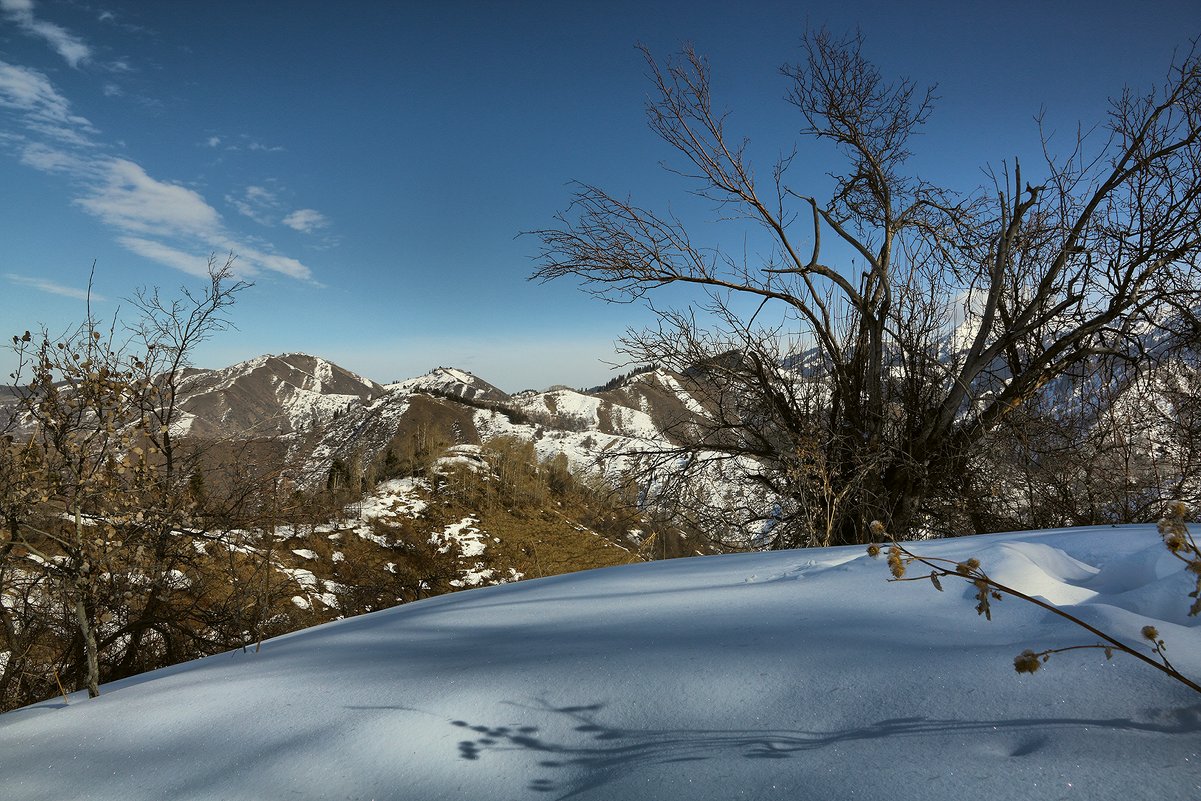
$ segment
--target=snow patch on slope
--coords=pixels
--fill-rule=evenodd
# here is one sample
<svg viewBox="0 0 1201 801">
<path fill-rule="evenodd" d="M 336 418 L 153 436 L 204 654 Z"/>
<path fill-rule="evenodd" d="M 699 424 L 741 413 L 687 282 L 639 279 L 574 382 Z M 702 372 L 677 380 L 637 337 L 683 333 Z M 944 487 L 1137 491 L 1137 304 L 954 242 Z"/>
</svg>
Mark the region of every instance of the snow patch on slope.
<svg viewBox="0 0 1201 801">
<path fill-rule="evenodd" d="M 382 482 L 358 502 L 347 507 L 345 518 L 314 527 L 314 532 L 329 534 L 342 531 L 349 531 L 360 537 L 384 546 L 391 545 L 384 536 L 375 534 L 372 524 L 374 520 L 401 517 L 416 519 L 429 505 L 421 496 L 429 491 L 429 484 L 422 478 L 403 478 Z"/>
</svg>

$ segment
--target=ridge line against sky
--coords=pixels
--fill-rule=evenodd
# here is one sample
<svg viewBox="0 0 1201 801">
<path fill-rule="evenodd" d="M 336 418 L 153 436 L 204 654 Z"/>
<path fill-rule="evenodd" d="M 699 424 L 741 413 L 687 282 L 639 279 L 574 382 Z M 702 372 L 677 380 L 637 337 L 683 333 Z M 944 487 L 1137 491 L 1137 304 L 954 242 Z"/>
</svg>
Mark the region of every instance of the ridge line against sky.
<svg viewBox="0 0 1201 801">
<path fill-rule="evenodd" d="M 940 103 L 914 151 L 918 170 L 965 192 L 985 182 L 981 167 L 1020 155 L 1037 164 L 1036 113 L 1046 107 L 1052 126 L 1067 132 L 1104 119 L 1106 99 L 1127 84 L 1144 90 L 1162 78 L 1174 53 L 1201 31 L 1201 9 L 1176 0 L 1133 11 L 1121 2 L 972 4 L 956 3 L 754 3 L 737 8 L 718 2 L 337 4 L 305 0 L 257 3 L 111 0 L 0 0 L 0 231 L 0 336 L 45 324 L 54 333 L 81 319 L 89 272 L 96 263 L 92 300 L 100 316 L 113 315 L 138 286 L 195 286 L 211 255 L 236 254 L 238 273 L 256 283 L 233 311 L 239 330 L 219 336 L 195 354 L 200 365 L 217 368 L 265 352 L 309 351 L 385 383 L 444 364 L 462 367 L 505 389 L 603 383 L 621 361 L 612 344 L 624 329 L 650 320 L 638 307 L 599 304 L 568 283 L 530 284 L 538 242 L 519 233 L 547 226 L 570 199 L 569 180 L 583 180 L 677 214 L 720 245 L 742 247 L 680 179 L 658 168 L 673 155 L 647 130 L 642 107 L 650 88 L 636 42 L 663 56 L 689 41 L 712 59 L 717 100 L 732 110 L 731 129 L 749 134 L 760 171 L 795 142 L 799 123 L 777 68 L 798 57 L 799 36 L 808 24 L 865 33 L 865 51 L 885 73 L 939 86 Z M 821 186 L 836 154 L 804 144 L 793 167 L 797 184 Z M 0 369 L 6 376 L 15 362 L 3 351 Z"/>
</svg>

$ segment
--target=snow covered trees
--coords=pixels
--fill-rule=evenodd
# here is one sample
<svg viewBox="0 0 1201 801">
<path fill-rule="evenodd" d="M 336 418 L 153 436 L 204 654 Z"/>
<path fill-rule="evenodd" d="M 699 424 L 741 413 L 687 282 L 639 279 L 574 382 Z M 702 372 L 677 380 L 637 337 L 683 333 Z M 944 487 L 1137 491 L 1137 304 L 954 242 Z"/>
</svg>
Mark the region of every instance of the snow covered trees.
<svg viewBox="0 0 1201 801">
<path fill-rule="evenodd" d="M 1121 383 L 1150 356 L 1162 356 L 1189 334 L 1201 297 L 1196 266 L 1201 252 L 1201 55 L 1190 51 L 1171 68 L 1162 86 L 1141 94 L 1128 89 L 1112 102 L 1108 120 L 1058 158 L 1049 151 L 1037 170 L 1007 162 L 994 176 L 994 185 L 965 197 L 922 178 L 908 165 L 912 138 L 931 114 L 933 95 L 904 80 L 889 83 L 862 54 L 860 37 L 838 38 L 823 30 L 806 35 L 802 63 L 784 68 L 803 137 L 833 145 L 843 164 L 829 196 L 821 199 L 788 183 L 789 155 L 779 160 L 763 183 L 711 95 L 709 63 L 689 49 L 663 67 L 646 54 L 657 93 L 647 109 L 651 128 L 681 156 L 694 193 L 715 203 L 723 219 L 747 224 L 744 256 L 706 246 L 675 216 L 653 211 L 594 186 L 582 185 L 556 227 L 537 232 L 544 246 L 537 278 L 579 277 L 595 293 L 609 300 L 650 300 L 658 323 L 627 335 L 623 347 L 633 363 L 656 362 L 677 371 L 711 402 L 701 426 L 675 432 L 682 445 L 656 468 L 698 452 L 726 459 L 775 498 L 768 509 L 751 510 L 765 539 L 780 547 L 865 542 L 868 520 L 881 519 L 897 532 L 966 528 L 965 482 L 979 479 L 989 441 L 1003 433 L 1016 413 L 1071 380 L 1082 381 L 1101 365 Z M 701 300 L 680 311 L 653 305 L 658 293 L 672 287 L 699 290 Z"/>
</svg>

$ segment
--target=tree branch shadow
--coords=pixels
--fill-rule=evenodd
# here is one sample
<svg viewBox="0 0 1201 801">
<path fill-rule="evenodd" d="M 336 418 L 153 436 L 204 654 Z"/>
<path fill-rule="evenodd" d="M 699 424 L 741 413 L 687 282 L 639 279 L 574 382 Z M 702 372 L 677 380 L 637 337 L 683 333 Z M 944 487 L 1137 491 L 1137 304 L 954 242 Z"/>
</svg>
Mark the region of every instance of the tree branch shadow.
<svg viewBox="0 0 1201 801">
<path fill-rule="evenodd" d="M 458 742 L 460 759 L 475 762 L 503 752 L 532 752 L 540 756 L 536 764 L 552 775 L 531 778 L 527 790 L 552 795 L 558 801 L 569 799 L 648 766 L 705 760 L 734 753 L 745 759 L 784 760 L 801 753 L 852 741 L 928 735 L 957 735 L 975 732 L 1011 731 L 1025 734 L 1007 755 L 1015 758 L 1034 754 L 1043 747 L 1047 728 L 1102 728 L 1170 734 L 1201 732 L 1201 706 L 1172 711 L 1163 722 L 1142 722 L 1129 719 L 1043 718 L 996 720 L 935 719 L 920 716 L 880 720 L 867 726 L 830 731 L 719 729 L 632 729 L 603 723 L 604 703 L 557 707 L 540 700 L 533 705 L 510 703 L 546 719 L 548 715 L 564 718 L 581 737 L 579 743 L 559 742 L 532 725 L 487 726 L 454 719 L 450 724 L 477 736 Z"/>
</svg>

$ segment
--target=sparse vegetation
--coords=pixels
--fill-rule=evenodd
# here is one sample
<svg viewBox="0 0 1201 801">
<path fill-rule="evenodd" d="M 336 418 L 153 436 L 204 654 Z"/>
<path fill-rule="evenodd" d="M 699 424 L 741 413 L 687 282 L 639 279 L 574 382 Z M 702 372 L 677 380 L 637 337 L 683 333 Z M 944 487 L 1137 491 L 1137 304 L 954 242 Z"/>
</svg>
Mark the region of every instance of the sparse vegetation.
<svg viewBox="0 0 1201 801">
<path fill-rule="evenodd" d="M 635 376 L 641 375 L 658 369 L 658 364 L 652 363 L 637 367 L 624 373 L 618 375 L 603 384 L 583 391 L 587 393 L 598 394 L 614 390 L 622 386 Z"/>
<path fill-rule="evenodd" d="M 178 388 L 136 356 L 126 357 L 113 336 L 89 324 L 62 341 L 19 335 L 16 346 L 31 348 L 35 379 L 20 385 L 18 414 L 6 415 L 0 474 L 0 509 L 7 534 L 0 546 L 0 654 L 0 710 L 84 685 L 96 692 L 102 682 L 231 648 L 254 649 L 265 638 L 342 616 L 364 613 L 473 585 L 629 562 L 643 558 L 624 542 L 633 517 L 601 485 L 573 474 L 564 455 L 539 461 L 530 442 L 506 437 L 453 454 L 471 420 L 454 416 L 463 399 L 413 399 L 401 431 L 375 455 L 356 450 L 333 460 L 324 480 L 308 491 L 298 488 L 278 439 L 220 442 L 169 435 Z M 418 510 L 359 519 L 363 498 L 381 481 L 404 479 Z M 475 530 L 488 553 L 470 556 L 447 530 Z M 171 447 L 170 471 L 163 444 Z"/>
<path fill-rule="evenodd" d="M 919 554 L 895 539 L 881 521 L 871 521 L 870 532 L 873 537 L 887 539 L 888 546 L 868 545 L 868 554 L 875 558 L 885 551 L 892 582 L 929 581 L 937 591 L 943 592 L 942 578 L 961 579 L 975 588 L 976 613 L 992 621 L 992 602 L 1011 597 L 1030 603 L 1068 621 L 1098 638 L 1101 642 L 1048 648 L 1038 651 L 1025 649 L 1013 659 L 1017 673 L 1034 673 L 1055 654 L 1081 650 L 1100 650 L 1108 660 L 1117 652 L 1127 654 L 1159 671 L 1196 692 L 1201 693 L 1201 685 L 1177 669 L 1167 656 L 1167 645 L 1155 626 L 1142 626 L 1138 641 L 1125 638 L 1092 625 L 1079 616 L 1053 603 L 997 581 L 988 574 L 979 560 L 975 558 L 958 561 Z M 1186 523 L 1187 507 L 1181 502 L 1171 504 L 1157 526 L 1170 553 L 1184 563 L 1186 571 L 1196 578 L 1194 590 L 1187 595 L 1194 600 L 1188 611 L 1189 616 L 1196 616 L 1201 610 L 1201 552 Z M 929 574 L 911 575 L 910 568 L 916 564 L 930 569 Z"/>
</svg>

